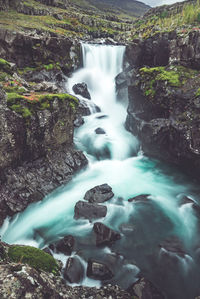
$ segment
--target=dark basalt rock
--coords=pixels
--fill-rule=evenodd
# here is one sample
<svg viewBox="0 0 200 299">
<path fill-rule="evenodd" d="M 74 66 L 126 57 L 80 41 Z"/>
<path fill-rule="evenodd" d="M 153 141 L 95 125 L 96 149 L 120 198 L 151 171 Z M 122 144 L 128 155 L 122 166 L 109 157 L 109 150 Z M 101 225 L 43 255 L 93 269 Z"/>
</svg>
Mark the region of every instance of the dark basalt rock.
<svg viewBox="0 0 200 299">
<path fill-rule="evenodd" d="M 119 233 L 111 229 L 102 223 L 98 222 L 96 222 L 93 227 L 93 230 L 96 235 L 96 245 L 99 246 L 108 245 L 108 246 L 112 245 L 112 243 L 120 239 L 121 237 Z"/>
<path fill-rule="evenodd" d="M 82 280 L 84 276 L 84 268 L 82 264 L 79 259 L 80 258 L 74 257 L 68 259 L 64 270 L 64 278 L 70 282 L 71 283 L 80 283 Z"/>
<path fill-rule="evenodd" d="M 91 220 L 101 218 L 106 216 L 107 212 L 107 207 L 102 205 L 99 205 L 95 203 L 89 203 L 82 201 L 80 201 L 76 203 L 75 208 L 75 213 L 74 217 L 75 219 L 84 218 Z"/>
<path fill-rule="evenodd" d="M 91 99 L 91 97 L 87 88 L 87 84 L 85 83 L 79 83 L 75 84 L 72 88 L 75 94 L 80 95 L 85 98 L 87 99 Z"/>
<path fill-rule="evenodd" d="M 128 292 L 132 295 L 137 297 L 135 298 L 144 299 L 165 299 L 165 296 L 149 281 L 145 278 L 141 278 L 131 286 L 128 288 Z"/>
<path fill-rule="evenodd" d="M 96 186 L 95 187 L 87 191 L 84 197 L 84 199 L 90 202 L 102 203 L 103 202 L 107 201 L 113 197 L 114 195 L 113 191 L 112 193 L 112 188 L 107 184 L 104 184 Z"/>
<path fill-rule="evenodd" d="M 52 255 L 51 250 L 47 247 L 46 246 L 43 250 L 44 252 L 49 254 Z"/>
<path fill-rule="evenodd" d="M 107 280 L 112 279 L 114 275 L 112 271 L 108 268 L 108 266 L 104 264 L 94 260 L 89 260 L 88 263 L 87 272 L 87 276 L 93 279 L 102 280 Z"/>
<path fill-rule="evenodd" d="M 31 203 L 37 201 L 41 200 L 49 193 L 62 184 L 67 183 L 75 172 L 87 164 L 87 160 L 82 152 L 72 149 L 74 124 L 73 123 L 75 116 L 67 101 L 64 103 L 55 98 L 51 103 L 52 109 L 39 110 L 35 109 L 32 113 L 28 121 L 19 114 L 9 109 L 2 89 L 0 87 L 0 133 L 1 137 L 0 156 L 0 225 L 6 217 L 22 211 Z"/>
<path fill-rule="evenodd" d="M 145 202 L 149 201 L 149 198 L 147 198 L 151 195 L 147 194 L 143 194 L 145 195 L 139 195 L 132 198 L 128 199 L 129 202 Z"/>
<path fill-rule="evenodd" d="M 72 252 L 74 247 L 75 241 L 74 237 L 70 235 L 66 236 L 57 242 L 49 245 L 50 248 L 55 251 L 63 253 L 66 255 L 70 255 Z"/>
<path fill-rule="evenodd" d="M 98 134 L 104 134 L 107 133 L 103 130 L 105 129 L 103 129 L 99 127 L 100 128 L 95 129 L 95 133 Z"/>
</svg>

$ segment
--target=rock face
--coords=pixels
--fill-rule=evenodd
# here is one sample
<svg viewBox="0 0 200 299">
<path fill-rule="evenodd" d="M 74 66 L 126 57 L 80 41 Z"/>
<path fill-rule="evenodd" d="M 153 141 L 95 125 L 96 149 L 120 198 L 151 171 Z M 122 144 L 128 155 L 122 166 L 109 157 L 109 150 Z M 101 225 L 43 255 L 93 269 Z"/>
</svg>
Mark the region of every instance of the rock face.
<svg viewBox="0 0 200 299">
<path fill-rule="evenodd" d="M 74 214 L 75 219 L 83 218 L 91 220 L 101 218 L 106 216 L 107 212 L 107 207 L 102 205 L 99 205 L 95 203 L 89 203 L 82 201 L 78 201 L 75 206 L 75 216 Z"/>
<path fill-rule="evenodd" d="M 192 31 L 188 34 L 184 35 L 178 34 L 175 31 L 167 33 L 160 33 L 144 40 L 140 39 L 134 40 L 132 44 L 127 47 L 127 51 L 126 58 L 129 63 L 129 73 L 131 68 L 136 69 L 132 73 L 132 78 L 128 88 L 129 101 L 128 114 L 126 122 L 126 128 L 138 137 L 142 145 L 142 149 L 146 155 L 177 164 L 194 175 L 199 175 L 200 171 L 200 120 L 198 116 L 200 111 L 199 98 L 199 81 L 198 72 L 200 66 L 198 41 L 200 37 L 199 31 Z M 176 82 L 170 79 L 172 74 L 179 80 Z M 151 67 L 149 68 L 139 69 L 145 65 Z M 157 74 L 165 71 L 165 75 L 160 75 Z M 152 67 L 156 67 L 154 72 Z"/>
<path fill-rule="evenodd" d="M 64 102 L 55 97 L 51 102 L 51 107 L 43 110 L 35 109 L 28 119 L 17 113 L 9 109 L 6 102 L 4 94 L 1 89 L 0 94 L 0 119 L 1 125 L 0 129 L 1 135 L 0 158 L 0 172 L 1 176 L 0 183 L 0 205 L 1 209 L 0 218 L 0 224 L 7 215 L 11 215 L 24 209 L 32 202 L 40 200 L 47 194 L 60 185 L 69 181 L 75 172 L 88 163 L 85 156 L 79 151 L 73 149 L 73 123 L 75 116 L 75 111 L 70 107 L 70 102 Z"/>
<path fill-rule="evenodd" d="M 111 279 L 114 275 L 112 272 L 105 264 L 97 262 L 98 261 L 89 260 L 88 263 L 87 272 L 87 276 L 93 279 L 102 280 L 107 280 Z"/>
<path fill-rule="evenodd" d="M 90 202 L 90 203 L 94 202 L 98 203 L 102 203 L 110 199 L 114 196 L 114 192 L 113 194 L 112 189 L 108 184 L 104 184 L 97 186 L 87 191 L 84 197 L 84 199 Z"/>
<path fill-rule="evenodd" d="M 102 223 L 98 222 L 96 222 L 93 227 L 93 229 L 96 235 L 96 244 L 97 246 L 112 245 L 112 243 L 120 239 L 121 238 L 120 234 L 114 231 Z"/>
<path fill-rule="evenodd" d="M 139 299 L 162 299 L 166 298 L 164 296 L 151 282 L 144 278 L 141 278 L 131 286 L 128 290 L 132 295 Z"/>
<path fill-rule="evenodd" d="M 85 98 L 87 99 L 91 99 L 91 97 L 88 90 L 87 85 L 86 83 L 78 83 L 76 84 L 72 87 L 72 88 L 74 92 L 76 95 L 80 95 Z"/>
<path fill-rule="evenodd" d="M 7 299 L 11 290 L 14 297 L 12 297 L 17 299 L 24 298 L 28 298 L 32 299 L 37 298 L 46 298 L 53 299 L 57 298 L 64 299 L 72 298 L 76 299 L 87 298 L 90 296 L 94 296 L 96 298 L 102 298 L 102 296 L 105 298 L 110 298 L 110 297 L 118 299 L 131 299 L 131 295 L 127 292 L 122 290 L 117 286 L 108 286 L 97 289 L 96 288 L 78 287 L 71 287 L 66 285 L 65 281 L 61 278 L 45 272 L 43 271 L 38 271 L 26 265 L 20 265 L 20 267 L 16 267 L 17 263 L 12 263 L 6 264 L 0 264 L 0 291 L 2 299 Z"/>
<path fill-rule="evenodd" d="M 29 66 L 30 67 L 35 67 L 40 63 L 48 65 L 52 61 L 58 62 L 63 71 L 67 74 L 78 66 L 80 62 L 80 47 L 79 43 L 73 43 L 70 39 L 59 37 L 54 36 L 49 33 L 44 33 L 40 35 L 35 32 L 26 32 L 26 34 L 18 33 L 14 32 L 1 28 L 0 31 L 0 56 L 9 61 L 14 62 L 17 66 L 21 68 Z"/>
</svg>

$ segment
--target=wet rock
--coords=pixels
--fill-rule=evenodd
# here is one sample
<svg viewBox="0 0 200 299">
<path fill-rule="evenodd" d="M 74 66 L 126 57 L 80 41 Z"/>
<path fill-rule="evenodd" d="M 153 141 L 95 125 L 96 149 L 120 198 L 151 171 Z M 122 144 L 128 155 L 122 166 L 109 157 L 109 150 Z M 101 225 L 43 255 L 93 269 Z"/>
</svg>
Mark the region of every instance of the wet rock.
<svg viewBox="0 0 200 299">
<path fill-rule="evenodd" d="M 43 250 L 44 252 L 49 254 L 52 255 L 51 250 L 47 247 L 46 246 Z"/>
<path fill-rule="evenodd" d="M 113 191 L 112 193 L 112 188 L 107 184 L 104 184 L 96 186 L 95 187 L 87 191 L 84 197 L 84 199 L 92 203 L 92 202 L 101 203 L 107 201 L 113 197 L 114 195 Z"/>
<path fill-rule="evenodd" d="M 67 236 L 66 236 L 57 242 L 50 245 L 49 247 L 53 250 L 59 252 L 60 252 L 66 255 L 70 255 L 72 252 L 74 247 L 75 241 L 74 237 L 70 235 L 69 235 Z"/>
<path fill-rule="evenodd" d="M 180 205 L 182 205 L 190 203 L 194 204 L 195 202 L 190 198 L 184 195 L 185 196 L 182 196 L 180 201 Z"/>
<path fill-rule="evenodd" d="M 84 276 L 84 267 L 80 261 L 80 259 L 76 257 L 73 257 L 68 259 L 64 270 L 64 278 L 70 282 L 71 283 L 80 283 L 82 280 Z"/>
<path fill-rule="evenodd" d="M 95 129 L 95 133 L 98 134 L 104 134 L 107 133 L 103 130 L 105 129 L 103 129 L 99 127 L 100 128 Z"/>
<path fill-rule="evenodd" d="M 101 119 L 108 118 L 108 115 L 101 115 L 96 117 L 97 119 Z"/>
<path fill-rule="evenodd" d="M 102 280 L 107 280 L 112 279 L 113 275 L 114 276 L 113 272 L 109 269 L 107 265 L 104 264 L 94 260 L 90 260 L 88 261 L 87 272 L 87 276 L 93 279 Z"/>
<path fill-rule="evenodd" d="M 89 220 L 101 218 L 106 216 L 107 212 L 107 207 L 102 205 L 99 205 L 95 203 L 89 203 L 82 201 L 80 201 L 76 203 L 75 208 L 75 213 L 74 217 L 75 219 L 84 218 L 89 219 Z"/>
<path fill-rule="evenodd" d="M 144 202 L 149 201 L 149 198 L 147 198 L 151 195 L 147 194 L 142 195 L 144 194 L 140 195 L 139 195 L 132 198 L 128 199 L 129 202 Z"/>
<path fill-rule="evenodd" d="M 77 83 L 79 84 L 75 84 L 72 88 L 75 94 L 80 95 L 85 98 L 87 99 L 91 99 L 91 97 L 88 90 L 87 85 L 86 83 Z"/>
<path fill-rule="evenodd" d="M 141 278 L 131 286 L 128 288 L 128 292 L 132 295 L 139 299 L 164 299 L 165 297 L 161 292 L 161 291 L 156 288 L 152 283 L 145 278 Z"/>
<path fill-rule="evenodd" d="M 79 115 L 76 119 L 75 118 L 74 125 L 75 127 L 79 127 L 84 124 L 84 120 L 82 116 Z"/>
<path fill-rule="evenodd" d="M 112 245 L 112 243 L 120 239 L 121 237 L 119 233 L 111 229 L 107 226 L 102 223 L 98 222 L 96 222 L 93 227 L 93 230 L 96 236 L 96 245 L 99 246 L 108 245 L 108 246 Z"/>
</svg>

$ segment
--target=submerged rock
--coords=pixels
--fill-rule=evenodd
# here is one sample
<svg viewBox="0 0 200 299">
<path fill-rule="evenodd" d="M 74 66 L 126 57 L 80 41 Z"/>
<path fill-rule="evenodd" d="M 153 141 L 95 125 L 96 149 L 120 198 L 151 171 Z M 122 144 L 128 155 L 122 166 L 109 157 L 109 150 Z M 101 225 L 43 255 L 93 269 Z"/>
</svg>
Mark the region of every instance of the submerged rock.
<svg viewBox="0 0 200 299">
<path fill-rule="evenodd" d="M 112 189 L 108 184 L 101 184 L 103 185 L 99 185 L 87 191 L 84 197 L 84 199 L 90 202 L 94 202 L 101 203 L 106 201 L 110 199 L 114 196 L 114 192 L 113 194 Z"/>
<path fill-rule="evenodd" d="M 149 198 L 147 198 L 151 195 L 147 194 L 142 195 L 144 194 L 140 195 L 139 195 L 132 198 L 128 199 L 129 202 L 144 202 L 149 201 Z"/>
<path fill-rule="evenodd" d="M 95 129 L 95 133 L 98 134 L 105 134 L 106 133 L 105 130 L 99 127 L 100 128 Z"/>
<path fill-rule="evenodd" d="M 103 263 L 101 263 L 97 261 L 93 260 L 89 260 L 88 262 L 87 271 L 87 276 L 93 279 L 102 280 L 107 280 L 112 279 L 112 278 L 114 275 L 112 271 L 110 270 L 108 266 Z"/>
<path fill-rule="evenodd" d="M 73 257 L 68 259 L 64 270 L 64 278 L 70 282 L 71 283 L 80 283 L 84 276 L 84 267 L 80 261 L 80 259 L 76 257 Z"/>
<path fill-rule="evenodd" d="M 85 98 L 87 99 L 91 99 L 91 97 L 88 90 L 87 85 L 86 83 L 79 83 L 75 84 L 72 88 L 75 94 L 80 95 Z"/>
<path fill-rule="evenodd" d="M 166 254 L 168 253 L 166 252 L 175 254 L 181 257 L 185 257 L 186 252 L 185 251 L 183 247 L 183 245 L 181 241 L 176 237 L 172 237 L 168 239 L 167 239 L 161 243 L 160 244 L 159 246 L 165 250 L 164 255 L 168 255 Z"/>
<path fill-rule="evenodd" d="M 121 235 L 117 232 L 116 232 L 108 227 L 102 223 L 98 222 L 96 222 L 93 227 L 93 231 L 95 232 L 96 236 L 96 244 L 97 246 L 108 245 L 108 246 L 112 245 L 112 243 L 120 239 L 121 237 Z"/>
<path fill-rule="evenodd" d="M 99 205 L 95 203 L 89 203 L 82 201 L 78 201 L 75 206 L 75 213 L 74 217 L 75 219 L 84 218 L 91 220 L 101 218 L 106 216 L 107 212 L 107 207 L 102 205 Z"/>
</svg>

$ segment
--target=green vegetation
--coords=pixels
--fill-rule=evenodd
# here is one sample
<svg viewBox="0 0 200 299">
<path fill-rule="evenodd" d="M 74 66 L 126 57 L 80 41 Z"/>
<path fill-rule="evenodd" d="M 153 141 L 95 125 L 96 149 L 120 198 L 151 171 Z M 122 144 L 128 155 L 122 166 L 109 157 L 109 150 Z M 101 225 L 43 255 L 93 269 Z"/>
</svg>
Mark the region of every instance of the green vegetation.
<svg viewBox="0 0 200 299">
<path fill-rule="evenodd" d="M 29 246 L 24 246 L 14 245 L 9 248 L 8 255 L 8 257 L 13 261 L 19 263 L 26 263 L 32 267 L 33 267 L 38 270 L 43 270 L 50 273 L 57 274 L 59 273 L 58 268 L 58 266 L 54 258 L 50 255 L 37 248 L 36 248 Z"/>
<path fill-rule="evenodd" d="M 145 89 L 144 91 L 146 96 L 152 98 L 155 96 L 156 92 L 156 86 L 158 81 L 162 81 L 166 83 L 167 85 L 175 88 L 180 87 L 181 87 L 190 79 L 192 79 L 198 76 L 198 71 L 180 66 L 172 66 L 170 67 L 151 67 L 153 68 L 144 67 L 140 69 L 141 79 L 144 84 L 145 82 Z"/>
<path fill-rule="evenodd" d="M 158 15 L 151 15 L 145 18 L 139 20 L 134 23 L 134 28 L 132 31 L 132 39 L 140 36 L 144 38 L 147 38 L 161 32 L 166 32 L 173 31 L 175 28 L 180 34 L 184 34 L 188 32 L 188 30 L 200 30 L 199 25 L 200 27 L 200 0 L 198 0 L 194 3 L 187 3 L 183 4 L 182 10 L 168 10 L 164 10 Z M 190 27 L 187 26 L 194 26 Z"/>
<path fill-rule="evenodd" d="M 54 69 L 54 65 L 52 64 L 47 64 L 49 65 L 44 65 L 44 68 L 48 71 Z"/>
<path fill-rule="evenodd" d="M 68 101 L 70 106 L 75 113 L 75 111 L 77 106 L 79 102 L 77 98 L 69 94 L 46 94 L 32 93 L 28 95 L 24 96 L 14 92 L 10 93 L 7 93 L 7 100 L 8 106 L 10 109 L 23 116 L 23 118 L 29 118 L 35 111 L 39 110 L 43 110 L 47 109 L 52 110 L 54 109 L 52 104 L 51 102 L 56 99 L 57 99 L 63 102 Z"/>
<path fill-rule="evenodd" d="M 9 74 L 13 73 L 11 71 L 11 66 L 9 62 L 1 58 L 0 59 L 0 72 L 4 72 L 8 74 Z"/>
<path fill-rule="evenodd" d="M 170 86 L 179 87 L 181 86 L 180 75 L 178 71 L 170 70 L 165 70 L 165 67 L 159 67 L 149 68 L 143 67 L 145 68 L 141 68 L 140 71 L 141 75 L 149 75 L 155 79 L 153 79 L 153 83 L 156 81 L 167 81 L 167 82 Z M 152 81 L 151 82 L 152 84 Z M 153 87 L 153 84 L 152 85 Z"/>
<path fill-rule="evenodd" d="M 26 15 L 13 10 L 6 11 L 0 11 L 0 23 L 1 27 L 15 31 L 29 29 L 36 29 L 51 32 L 60 35 L 71 37 L 77 37 L 82 38 L 86 34 L 107 34 L 108 36 L 118 34 L 123 34 L 122 25 L 128 26 L 127 24 L 120 21 L 119 19 L 118 22 L 114 21 L 109 21 L 105 19 L 100 18 L 94 15 L 90 16 L 83 14 L 82 16 L 74 11 L 73 14 L 61 8 L 51 7 L 52 15 L 49 15 L 49 11 L 46 15 Z M 31 0 L 29 2 L 29 6 L 36 8 L 38 4 L 38 2 Z M 42 47 L 38 42 L 33 47 L 33 49 L 37 50 L 37 48 Z M 53 13 L 61 15 L 61 19 L 58 19 L 53 16 Z M 48 9 L 45 5 L 39 8 L 41 9 L 43 7 L 44 11 Z M 89 18 L 87 22 L 84 21 L 84 17 Z M 53 66 L 45 66 L 48 68 Z M 91 23 L 91 19 L 93 20 Z"/>
<path fill-rule="evenodd" d="M 200 96 L 200 88 L 197 89 L 199 90 L 197 90 L 195 95 L 196 97 Z"/>
</svg>

